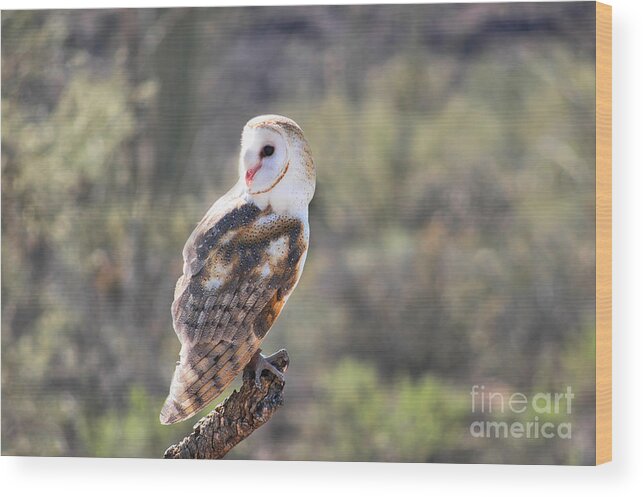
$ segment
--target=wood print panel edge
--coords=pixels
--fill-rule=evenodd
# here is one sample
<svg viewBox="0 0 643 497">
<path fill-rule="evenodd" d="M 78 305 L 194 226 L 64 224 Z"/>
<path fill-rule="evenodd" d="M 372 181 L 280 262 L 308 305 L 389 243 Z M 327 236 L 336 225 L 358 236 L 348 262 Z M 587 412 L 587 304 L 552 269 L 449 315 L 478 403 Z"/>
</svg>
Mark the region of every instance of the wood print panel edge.
<svg viewBox="0 0 643 497">
<path fill-rule="evenodd" d="M 612 191 L 612 106 L 612 10 L 611 6 L 596 2 L 596 9 L 596 464 L 601 464 L 612 460 L 612 270 L 611 266 L 612 248 L 612 228 L 611 223 Z"/>
</svg>

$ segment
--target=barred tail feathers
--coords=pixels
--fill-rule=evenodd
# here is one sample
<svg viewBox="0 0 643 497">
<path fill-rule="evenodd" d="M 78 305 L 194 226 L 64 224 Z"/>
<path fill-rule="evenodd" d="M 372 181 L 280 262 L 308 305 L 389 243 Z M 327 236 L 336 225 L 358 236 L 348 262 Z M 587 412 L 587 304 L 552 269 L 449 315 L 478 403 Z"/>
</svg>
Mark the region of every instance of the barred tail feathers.
<svg viewBox="0 0 643 497">
<path fill-rule="evenodd" d="M 210 344 L 206 345 L 183 346 L 173 377 L 169 394 L 162 408 L 160 415 L 160 422 L 167 425 L 176 423 L 190 418 L 222 393 L 247 364 L 259 348 L 259 340 L 248 340 L 238 344 L 226 341 L 222 341 L 215 345 Z"/>
</svg>

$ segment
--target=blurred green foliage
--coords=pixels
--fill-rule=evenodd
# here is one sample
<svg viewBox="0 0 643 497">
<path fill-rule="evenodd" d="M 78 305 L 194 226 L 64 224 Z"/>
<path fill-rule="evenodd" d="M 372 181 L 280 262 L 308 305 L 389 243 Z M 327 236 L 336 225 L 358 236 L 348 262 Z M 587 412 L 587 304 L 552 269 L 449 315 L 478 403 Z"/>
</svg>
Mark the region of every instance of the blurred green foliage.
<svg viewBox="0 0 643 497">
<path fill-rule="evenodd" d="M 98 457 L 141 457 L 141 454 L 162 454 L 167 447 L 168 437 L 172 436 L 174 440 L 179 441 L 186 435 L 184 427 L 175 426 L 168 429 L 158 422 L 158 398 L 150 396 L 145 389 L 138 385 L 131 388 L 126 406 L 123 411 L 109 410 L 90 419 L 84 419 L 84 424 L 79 426 L 81 441 L 87 448 L 89 454 Z"/>
<path fill-rule="evenodd" d="M 269 423 L 229 454 L 238 458 L 591 464 L 594 460 L 594 14 L 591 2 L 570 4 L 522 4 L 63 11 L 2 12 L 2 450 L 4 454 L 160 457 L 166 447 L 188 432 L 196 418 L 171 428 L 157 422 L 178 351 L 169 313 L 183 243 L 210 204 L 234 183 L 240 128 L 253 115 L 275 112 L 293 117 L 305 130 L 316 158 L 319 185 L 311 207 L 311 248 L 302 280 L 263 348 L 268 351 L 287 346 L 291 357 L 285 405 Z M 563 391 L 570 384 L 576 393 L 573 440 L 475 440 L 468 434 L 472 417 L 469 393 L 474 383 L 507 392 Z"/>
<path fill-rule="evenodd" d="M 436 460 L 436 456 L 445 457 L 444 440 L 458 440 L 468 409 L 468 397 L 456 387 L 443 384 L 431 375 L 426 375 L 413 382 L 406 376 L 390 381 L 379 378 L 375 367 L 350 360 L 344 360 L 331 372 L 323 378 L 324 402 L 319 403 L 315 412 L 319 421 L 314 427 L 327 435 L 318 448 L 320 458 L 353 461 L 427 461 Z M 308 455 L 313 458 L 313 450 Z"/>
</svg>

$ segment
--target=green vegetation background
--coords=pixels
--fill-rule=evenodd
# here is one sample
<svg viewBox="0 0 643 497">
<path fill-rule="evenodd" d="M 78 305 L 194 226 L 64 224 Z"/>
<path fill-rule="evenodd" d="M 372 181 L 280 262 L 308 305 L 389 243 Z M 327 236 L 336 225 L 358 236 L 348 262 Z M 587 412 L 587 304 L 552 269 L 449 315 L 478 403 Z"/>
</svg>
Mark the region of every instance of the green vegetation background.
<svg viewBox="0 0 643 497">
<path fill-rule="evenodd" d="M 281 113 L 298 120 L 311 142 L 318 169 L 318 189 L 311 207 L 311 248 L 301 283 L 264 345 L 267 352 L 286 346 L 291 356 L 285 405 L 272 421 L 229 454 L 237 458 L 590 464 L 594 461 L 594 47 L 594 3 L 520 4 L 2 12 L 2 453 L 32 455 L 160 457 L 166 447 L 187 433 L 197 418 L 170 428 L 159 425 L 158 416 L 180 348 L 169 319 L 174 284 L 181 271 L 181 245 L 211 203 L 234 183 L 241 127 L 254 114 Z M 574 388 L 573 440 L 473 439 L 468 432 L 473 416 L 469 393 L 474 383 L 498 392 L 564 391 L 568 384 Z"/>
</svg>

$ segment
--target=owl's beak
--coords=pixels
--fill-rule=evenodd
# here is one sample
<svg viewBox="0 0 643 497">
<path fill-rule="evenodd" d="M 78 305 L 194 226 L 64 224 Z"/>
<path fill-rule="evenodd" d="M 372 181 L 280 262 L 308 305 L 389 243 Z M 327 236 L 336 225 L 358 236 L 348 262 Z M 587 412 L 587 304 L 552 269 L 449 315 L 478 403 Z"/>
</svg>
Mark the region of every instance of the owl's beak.
<svg viewBox="0 0 643 497">
<path fill-rule="evenodd" d="M 247 186 L 250 186 L 254 177 L 261 167 L 263 163 L 259 162 L 258 164 L 247 170 L 245 175 L 245 179 Z"/>
</svg>

